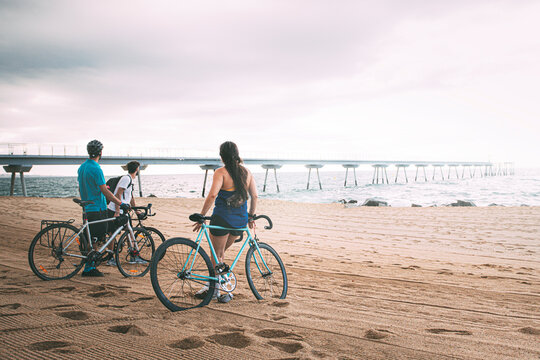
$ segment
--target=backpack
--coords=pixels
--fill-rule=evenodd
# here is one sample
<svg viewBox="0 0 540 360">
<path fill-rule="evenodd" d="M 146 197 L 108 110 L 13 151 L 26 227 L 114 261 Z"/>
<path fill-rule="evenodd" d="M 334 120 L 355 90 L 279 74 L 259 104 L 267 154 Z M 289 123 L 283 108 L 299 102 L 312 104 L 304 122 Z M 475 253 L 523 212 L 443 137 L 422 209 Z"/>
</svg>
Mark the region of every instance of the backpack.
<svg viewBox="0 0 540 360">
<path fill-rule="evenodd" d="M 122 175 L 122 176 L 114 177 L 107 180 L 106 185 L 107 187 L 113 194 L 114 195 L 118 183 L 123 176 L 125 176 L 127 175 Z M 126 189 L 127 192 L 128 188 L 132 186 L 132 181 L 131 176 L 129 177 L 130 181 L 129 184 Z M 111 203 L 109 202 L 111 201 L 107 199 L 107 204 Z"/>
</svg>

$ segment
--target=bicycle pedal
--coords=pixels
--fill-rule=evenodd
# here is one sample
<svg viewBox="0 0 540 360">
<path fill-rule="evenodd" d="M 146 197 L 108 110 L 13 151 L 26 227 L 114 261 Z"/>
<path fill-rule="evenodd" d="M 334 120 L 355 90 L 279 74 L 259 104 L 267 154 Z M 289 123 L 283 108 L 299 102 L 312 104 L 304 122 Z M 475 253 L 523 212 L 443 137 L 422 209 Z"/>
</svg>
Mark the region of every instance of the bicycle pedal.
<svg viewBox="0 0 540 360">
<path fill-rule="evenodd" d="M 216 274 L 220 274 L 227 273 L 230 271 L 229 265 L 228 265 L 224 263 L 219 263 L 221 264 L 217 264 L 215 268 Z"/>
</svg>

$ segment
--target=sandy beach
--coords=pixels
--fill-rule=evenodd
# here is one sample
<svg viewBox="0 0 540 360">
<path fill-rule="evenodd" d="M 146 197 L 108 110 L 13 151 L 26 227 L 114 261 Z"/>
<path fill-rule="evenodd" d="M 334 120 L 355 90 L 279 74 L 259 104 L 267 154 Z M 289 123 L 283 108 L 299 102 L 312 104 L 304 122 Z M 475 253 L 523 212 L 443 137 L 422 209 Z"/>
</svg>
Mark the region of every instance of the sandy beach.
<svg viewBox="0 0 540 360">
<path fill-rule="evenodd" d="M 227 304 L 213 302 L 205 308 L 175 313 L 169 312 L 155 297 L 149 278 L 125 279 L 116 268 L 101 266 L 106 277 L 90 279 L 77 275 L 70 280 L 45 282 L 37 278 L 28 267 L 27 253 L 30 242 L 39 229 L 41 219 L 66 220 L 72 218 L 80 225 L 80 208 L 69 199 L 4 197 L 0 201 L 0 284 L 0 358 L 97 359 L 165 359 L 169 358 L 212 359 L 540 359 L 540 207 L 430 208 L 346 208 L 341 204 L 308 204 L 271 200 L 260 201 L 257 213 L 271 216 L 275 228 L 268 231 L 259 226 L 258 236 L 277 250 L 285 263 L 289 279 L 287 299 L 276 301 L 257 301 L 252 294 L 242 271 L 238 272 L 238 284 L 233 301 Z M 169 238 L 176 236 L 194 238 L 188 215 L 201 209 L 203 199 L 180 199 L 136 198 L 139 206 L 151 201 L 157 214 L 146 223 L 158 228 Z M 239 247 L 233 246 L 227 254 L 232 259 Z M 244 255 L 239 264 L 242 270 Z"/>
</svg>

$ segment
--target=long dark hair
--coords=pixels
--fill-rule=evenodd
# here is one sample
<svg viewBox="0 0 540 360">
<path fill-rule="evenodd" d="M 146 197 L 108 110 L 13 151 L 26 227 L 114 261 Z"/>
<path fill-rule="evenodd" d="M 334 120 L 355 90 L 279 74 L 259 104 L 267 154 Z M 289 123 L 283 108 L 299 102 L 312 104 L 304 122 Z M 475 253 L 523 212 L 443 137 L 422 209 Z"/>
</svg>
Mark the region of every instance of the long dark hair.
<svg viewBox="0 0 540 360">
<path fill-rule="evenodd" d="M 247 190 L 247 171 L 244 167 L 240 165 L 243 162 L 239 155 L 238 148 L 236 144 L 230 141 L 228 141 L 221 144 L 220 149 L 220 155 L 222 159 L 226 169 L 233 180 L 236 192 L 241 196 L 244 201 L 248 199 Z"/>
</svg>

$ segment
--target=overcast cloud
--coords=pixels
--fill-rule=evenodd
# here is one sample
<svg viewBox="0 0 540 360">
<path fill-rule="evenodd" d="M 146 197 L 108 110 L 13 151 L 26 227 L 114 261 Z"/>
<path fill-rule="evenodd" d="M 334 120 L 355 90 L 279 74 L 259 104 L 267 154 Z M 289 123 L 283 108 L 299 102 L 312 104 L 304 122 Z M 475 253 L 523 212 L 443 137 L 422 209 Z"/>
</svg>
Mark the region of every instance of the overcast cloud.
<svg viewBox="0 0 540 360">
<path fill-rule="evenodd" d="M 540 151 L 540 125 L 537 95 L 540 91 L 539 1 L 276 1 L 118 1 L 96 2 L 66 0 L 62 1 L 0 1 L 0 142 L 83 144 L 96 137 L 108 147 L 172 147 L 216 151 L 219 144 L 226 140 L 236 140 L 244 153 L 337 154 L 348 154 L 381 159 L 513 160 L 524 165 L 535 165 Z"/>
</svg>

